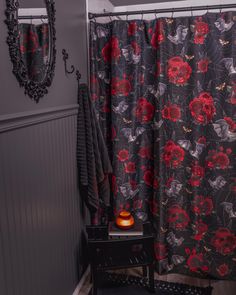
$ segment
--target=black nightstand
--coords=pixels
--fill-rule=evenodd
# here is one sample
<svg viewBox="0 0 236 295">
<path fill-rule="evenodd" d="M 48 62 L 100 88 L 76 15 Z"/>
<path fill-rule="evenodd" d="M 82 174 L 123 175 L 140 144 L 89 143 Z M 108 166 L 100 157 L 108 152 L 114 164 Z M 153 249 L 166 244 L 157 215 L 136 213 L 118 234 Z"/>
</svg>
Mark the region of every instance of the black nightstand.
<svg viewBox="0 0 236 295">
<path fill-rule="evenodd" d="M 148 276 L 149 282 L 149 292 L 155 292 L 154 285 L 154 236 L 153 236 L 150 223 L 144 223 L 143 226 L 144 231 L 143 236 L 112 238 L 108 236 L 108 226 L 87 226 L 89 256 L 91 267 L 93 286 L 93 295 L 97 295 L 97 286 L 99 273 L 109 270 L 138 267 L 143 267 L 143 275 Z"/>
</svg>

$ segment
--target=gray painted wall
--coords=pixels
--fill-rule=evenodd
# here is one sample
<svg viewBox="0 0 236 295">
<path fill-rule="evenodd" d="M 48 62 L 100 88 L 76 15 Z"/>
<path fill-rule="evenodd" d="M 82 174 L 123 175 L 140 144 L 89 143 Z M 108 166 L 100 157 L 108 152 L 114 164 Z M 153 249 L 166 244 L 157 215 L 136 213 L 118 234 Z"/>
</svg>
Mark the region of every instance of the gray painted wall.
<svg viewBox="0 0 236 295">
<path fill-rule="evenodd" d="M 84 224 L 83 211 L 77 185 L 76 152 L 77 82 L 75 76 L 65 77 L 61 51 L 64 47 L 70 55 L 69 62 L 79 68 L 82 75 L 82 82 L 87 82 L 86 16 L 86 8 L 85 1 L 71 0 L 66 2 L 62 0 L 56 0 L 56 14 L 57 56 L 55 76 L 48 94 L 37 104 L 24 94 L 24 89 L 20 88 L 12 72 L 12 66 L 9 56 L 6 40 L 7 33 L 4 21 L 5 0 L 0 0 L 0 170 L 0 294 L 9 295 L 67 295 L 72 294 L 78 282 L 83 270 L 85 254 L 82 249 L 82 245 Z"/>
</svg>

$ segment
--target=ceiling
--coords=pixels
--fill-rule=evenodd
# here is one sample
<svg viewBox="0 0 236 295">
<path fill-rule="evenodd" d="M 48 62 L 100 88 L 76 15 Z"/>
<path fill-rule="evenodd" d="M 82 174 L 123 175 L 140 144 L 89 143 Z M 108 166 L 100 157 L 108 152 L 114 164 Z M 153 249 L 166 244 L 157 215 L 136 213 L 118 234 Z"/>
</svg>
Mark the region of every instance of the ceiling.
<svg viewBox="0 0 236 295">
<path fill-rule="evenodd" d="M 122 6 L 133 5 L 146 4 L 157 3 L 166 2 L 170 2 L 172 1 L 173 3 L 173 0 L 108 0 L 115 6 Z M 177 1 L 183 1 L 181 0 L 174 0 Z"/>
</svg>

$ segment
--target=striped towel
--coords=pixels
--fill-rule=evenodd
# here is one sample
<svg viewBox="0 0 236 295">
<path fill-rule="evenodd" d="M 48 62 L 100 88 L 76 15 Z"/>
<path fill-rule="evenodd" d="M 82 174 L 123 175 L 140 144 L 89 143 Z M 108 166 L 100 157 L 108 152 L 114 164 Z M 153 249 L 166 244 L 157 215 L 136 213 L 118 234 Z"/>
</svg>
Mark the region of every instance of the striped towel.
<svg viewBox="0 0 236 295">
<path fill-rule="evenodd" d="M 112 172 L 112 168 L 107 149 L 99 123 L 96 117 L 95 111 L 90 97 L 88 88 L 86 84 L 80 84 L 78 101 L 79 107 L 77 127 L 77 155 L 78 175 L 80 184 L 86 187 L 87 193 L 85 200 L 86 204 L 89 209 L 91 214 L 91 219 L 96 214 L 101 207 L 108 207 L 110 204 L 110 187 L 108 175 Z"/>
</svg>

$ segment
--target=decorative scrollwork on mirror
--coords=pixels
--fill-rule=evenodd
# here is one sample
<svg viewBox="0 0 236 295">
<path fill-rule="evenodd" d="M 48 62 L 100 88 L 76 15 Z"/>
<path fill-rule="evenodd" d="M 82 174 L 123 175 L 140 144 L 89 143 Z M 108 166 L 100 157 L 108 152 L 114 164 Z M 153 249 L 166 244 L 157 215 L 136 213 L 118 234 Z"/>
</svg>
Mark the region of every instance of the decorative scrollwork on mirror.
<svg viewBox="0 0 236 295">
<path fill-rule="evenodd" d="M 6 18 L 5 22 L 8 28 L 7 45 L 8 43 L 10 57 L 13 64 L 13 72 L 17 79 L 21 87 L 25 87 L 25 94 L 26 94 L 37 103 L 44 95 L 48 93 L 48 88 L 51 84 L 54 76 L 56 57 L 56 48 L 55 43 L 56 39 L 55 22 L 55 5 L 54 0 L 42 0 L 46 8 L 25 8 L 24 0 L 6 0 L 6 10 L 5 12 Z M 45 11 L 47 15 L 40 15 L 39 11 Z"/>
</svg>

